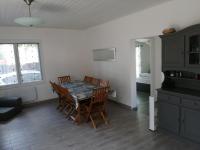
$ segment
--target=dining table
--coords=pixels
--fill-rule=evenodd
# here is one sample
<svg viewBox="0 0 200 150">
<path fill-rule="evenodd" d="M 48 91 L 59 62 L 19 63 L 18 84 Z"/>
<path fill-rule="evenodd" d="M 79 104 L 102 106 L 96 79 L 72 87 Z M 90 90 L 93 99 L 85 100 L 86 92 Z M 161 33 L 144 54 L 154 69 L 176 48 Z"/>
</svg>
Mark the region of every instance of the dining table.
<svg viewBox="0 0 200 150">
<path fill-rule="evenodd" d="M 93 85 L 87 82 L 78 80 L 73 80 L 75 81 L 66 82 L 61 84 L 61 86 L 68 89 L 70 93 L 73 98 L 75 106 L 74 110 L 70 113 L 74 113 L 72 112 L 77 111 L 77 113 L 75 117 L 76 118 L 73 118 L 75 122 L 80 123 L 81 112 L 80 103 L 86 101 L 86 100 L 88 101 L 91 97 L 94 89 L 100 88 L 98 87 L 100 86 Z"/>
</svg>

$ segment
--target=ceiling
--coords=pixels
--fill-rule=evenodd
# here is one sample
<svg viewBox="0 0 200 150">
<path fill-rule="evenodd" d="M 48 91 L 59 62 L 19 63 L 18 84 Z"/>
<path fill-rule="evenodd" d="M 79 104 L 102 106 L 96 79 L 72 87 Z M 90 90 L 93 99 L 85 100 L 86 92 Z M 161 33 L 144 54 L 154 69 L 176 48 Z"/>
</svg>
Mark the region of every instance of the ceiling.
<svg viewBox="0 0 200 150">
<path fill-rule="evenodd" d="M 164 2 L 169 1 L 170 0 L 35 0 L 32 5 L 32 16 L 42 18 L 44 21 L 44 23 L 38 27 L 62 28 L 71 29 L 85 29 L 93 26 L 98 25 L 117 18 L 148 8 Z M 14 19 L 19 17 L 23 17 L 28 15 L 28 9 L 23 0 L 0 0 L 0 26 L 19 26 L 14 23 Z"/>
</svg>

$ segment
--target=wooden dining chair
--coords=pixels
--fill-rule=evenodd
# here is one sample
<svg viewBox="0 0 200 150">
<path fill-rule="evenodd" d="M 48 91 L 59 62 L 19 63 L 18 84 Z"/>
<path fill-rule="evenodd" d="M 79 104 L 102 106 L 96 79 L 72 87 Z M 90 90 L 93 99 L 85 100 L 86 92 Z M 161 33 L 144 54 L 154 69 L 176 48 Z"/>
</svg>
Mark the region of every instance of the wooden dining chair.
<svg viewBox="0 0 200 150">
<path fill-rule="evenodd" d="M 84 79 L 85 82 L 91 83 L 92 79 L 93 78 L 89 76 L 85 76 Z"/>
<path fill-rule="evenodd" d="M 104 80 L 100 79 L 99 85 L 101 86 L 99 87 L 110 87 L 109 82 L 108 80 Z"/>
<path fill-rule="evenodd" d="M 54 82 L 50 81 L 49 82 L 50 84 L 53 92 L 55 92 L 55 87 Z"/>
<path fill-rule="evenodd" d="M 99 79 L 93 78 L 92 79 L 90 83 L 96 86 L 100 85 L 99 84 Z"/>
<path fill-rule="evenodd" d="M 66 82 L 70 82 L 71 81 L 71 77 L 69 75 L 67 76 L 62 76 L 58 77 L 58 80 L 59 84 L 65 83 Z"/>
<path fill-rule="evenodd" d="M 108 80 L 104 80 L 100 79 L 99 86 L 102 87 L 106 87 L 108 92 L 110 92 L 110 85 Z"/>
<path fill-rule="evenodd" d="M 49 81 L 50 84 L 52 88 L 53 92 L 55 92 L 58 96 L 58 104 L 57 109 L 60 109 L 62 106 L 62 101 L 61 103 L 62 99 L 61 101 L 61 96 L 59 92 L 59 90 L 57 84 L 51 81 Z"/>
<path fill-rule="evenodd" d="M 86 114 L 88 122 L 90 119 L 91 121 L 93 126 L 96 130 L 96 124 L 94 118 L 95 117 L 99 116 L 102 117 L 103 121 L 106 123 L 104 124 L 108 124 L 107 117 L 106 117 L 107 115 L 106 110 L 105 106 L 106 107 L 107 98 L 108 96 L 108 92 L 106 87 L 102 87 L 102 88 L 95 89 L 93 92 L 90 103 L 89 105 L 85 105 Z"/>
<path fill-rule="evenodd" d="M 75 106 L 73 98 L 70 93 L 68 89 L 63 87 L 59 85 L 57 85 L 59 93 L 61 98 L 62 104 L 62 112 L 63 110 L 66 116 L 66 117 L 70 117 L 69 116 L 71 112 L 71 111 L 75 109 Z"/>
</svg>

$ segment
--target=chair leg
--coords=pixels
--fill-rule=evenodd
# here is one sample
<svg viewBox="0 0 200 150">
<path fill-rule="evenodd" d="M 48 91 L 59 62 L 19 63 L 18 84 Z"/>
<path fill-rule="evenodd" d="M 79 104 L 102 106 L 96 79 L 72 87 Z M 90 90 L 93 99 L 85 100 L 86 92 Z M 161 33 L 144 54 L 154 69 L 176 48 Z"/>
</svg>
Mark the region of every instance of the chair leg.
<svg viewBox="0 0 200 150">
<path fill-rule="evenodd" d="M 106 116 L 107 117 L 108 116 L 106 111 L 104 110 L 103 112 L 105 117 Z"/>
<path fill-rule="evenodd" d="M 58 110 L 60 108 L 60 104 L 59 103 L 56 109 Z"/>
<path fill-rule="evenodd" d="M 70 115 L 71 115 L 76 111 L 76 107 L 74 106 L 71 107 Z"/>
<path fill-rule="evenodd" d="M 59 111 L 61 112 L 63 108 L 63 103 L 61 101 L 60 103 L 59 106 L 60 104 Z"/>
<path fill-rule="evenodd" d="M 59 110 L 62 105 L 61 101 L 61 97 L 59 95 L 58 100 L 58 104 L 57 109 Z"/>
<path fill-rule="evenodd" d="M 106 125 L 108 124 L 107 119 L 106 120 L 105 116 L 103 112 L 101 112 L 101 115 Z"/>
<path fill-rule="evenodd" d="M 86 116 L 86 121 L 89 122 L 90 118 L 90 114 L 89 112 Z"/>
<path fill-rule="evenodd" d="M 62 106 L 60 110 L 61 113 L 65 108 L 65 106 Z"/>
<path fill-rule="evenodd" d="M 72 108 L 68 105 L 67 105 L 64 110 L 64 114 L 66 115 L 66 119 L 67 118 Z"/>
<path fill-rule="evenodd" d="M 62 102 L 60 112 L 62 112 L 67 106 L 68 105 L 64 102 Z"/>
<path fill-rule="evenodd" d="M 81 122 L 81 112 L 80 108 L 81 110 L 80 106 L 78 106 L 77 111 L 76 118 L 75 116 L 75 121 L 77 124 L 78 126 Z"/>
<path fill-rule="evenodd" d="M 90 114 L 90 119 L 92 122 L 93 127 L 96 129 L 96 125 L 91 115 Z"/>
<path fill-rule="evenodd" d="M 56 109 L 59 110 L 61 106 L 61 100 L 58 100 L 58 105 Z"/>
</svg>

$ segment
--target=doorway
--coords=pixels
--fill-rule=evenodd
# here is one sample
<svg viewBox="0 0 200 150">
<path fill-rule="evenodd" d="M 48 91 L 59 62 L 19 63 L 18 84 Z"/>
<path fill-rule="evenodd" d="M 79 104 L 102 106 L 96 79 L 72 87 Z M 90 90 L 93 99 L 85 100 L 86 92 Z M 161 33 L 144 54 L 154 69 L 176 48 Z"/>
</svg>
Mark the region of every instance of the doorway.
<svg viewBox="0 0 200 150">
<path fill-rule="evenodd" d="M 151 82 L 152 84 L 151 77 L 151 40 L 147 38 L 142 38 L 144 39 L 136 39 L 135 42 L 135 47 L 136 73 L 136 95 L 138 112 L 141 113 L 143 113 L 147 115 L 149 114 L 149 97 L 151 94 Z"/>
</svg>

